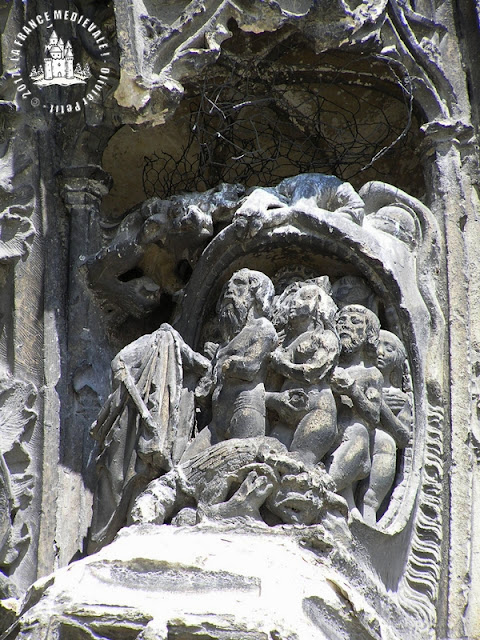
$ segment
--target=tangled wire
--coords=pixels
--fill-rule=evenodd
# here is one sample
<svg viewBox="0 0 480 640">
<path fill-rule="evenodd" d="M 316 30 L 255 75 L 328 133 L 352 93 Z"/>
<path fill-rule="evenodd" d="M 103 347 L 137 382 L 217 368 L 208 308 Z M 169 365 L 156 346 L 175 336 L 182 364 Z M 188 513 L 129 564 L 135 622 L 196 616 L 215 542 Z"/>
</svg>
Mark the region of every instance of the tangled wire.
<svg viewBox="0 0 480 640">
<path fill-rule="evenodd" d="M 287 176 L 307 172 L 329 173 L 347 181 L 370 168 L 369 178 L 381 179 L 391 172 L 392 150 L 395 146 L 395 160 L 409 144 L 409 131 L 412 120 L 412 88 L 406 69 L 386 58 L 363 56 L 359 67 L 357 58 L 341 68 L 330 62 L 314 70 L 310 67 L 287 67 L 263 60 L 246 65 L 224 52 L 217 63 L 208 68 L 190 90 L 190 108 L 187 119 L 188 138 L 175 154 L 162 150 L 144 159 L 143 182 L 146 195 L 165 198 L 181 191 L 202 191 L 223 182 L 239 182 L 247 186 L 272 186 Z M 381 66 L 383 84 L 374 80 Z M 395 88 L 396 95 L 384 91 L 387 85 Z"/>
</svg>

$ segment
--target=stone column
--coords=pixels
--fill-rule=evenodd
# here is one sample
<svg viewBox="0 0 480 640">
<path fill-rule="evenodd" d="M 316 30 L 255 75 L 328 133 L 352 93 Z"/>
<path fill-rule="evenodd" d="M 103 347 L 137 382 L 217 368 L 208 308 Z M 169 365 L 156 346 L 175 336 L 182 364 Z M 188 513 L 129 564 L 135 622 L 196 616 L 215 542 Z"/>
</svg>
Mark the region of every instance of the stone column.
<svg viewBox="0 0 480 640">
<path fill-rule="evenodd" d="M 444 556 L 446 564 L 448 557 L 448 577 L 440 591 L 443 596 L 438 609 L 447 611 L 446 619 L 440 622 L 439 637 L 477 637 L 480 632 L 479 621 L 473 610 L 480 600 L 480 476 L 478 464 L 475 464 L 472 443 L 473 436 L 479 433 L 478 398 L 472 397 L 472 391 L 477 387 L 480 370 L 480 265 L 477 249 L 480 245 L 479 205 L 475 174 L 476 143 L 472 127 L 461 122 L 451 121 L 435 121 L 425 125 L 427 153 L 431 162 L 430 168 L 431 190 L 435 201 L 430 204 L 442 228 L 445 246 L 445 260 L 446 276 L 443 295 L 444 308 L 448 329 L 448 362 L 443 363 L 449 379 L 445 397 L 446 425 L 450 424 L 450 433 L 445 432 L 445 477 L 450 486 L 443 486 L 445 513 L 449 513 L 449 519 L 444 522 Z"/>
<path fill-rule="evenodd" d="M 98 250 L 102 235 L 99 222 L 101 198 L 108 193 L 111 183 L 111 176 L 95 165 L 63 169 L 60 178 L 62 194 L 69 216 L 69 243 L 67 314 L 68 335 L 67 340 L 67 378 L 66 399 L 62 414 L 60 453 L 61 470 L 57 525 L 57 538 L 60 542 L 58 562 L 61 567 L 70 561 L 77 551 L 82 549 L 83 540 L 90 522 L 91 496 L 86 471 L 93 444 L 88 433 L 92 417 L 97 414 L 108 388 L 108 373 L 111 356 L 103 344 L 102 319 L 88 289 L 82 268 L 86 256 Z"/>
</svg>

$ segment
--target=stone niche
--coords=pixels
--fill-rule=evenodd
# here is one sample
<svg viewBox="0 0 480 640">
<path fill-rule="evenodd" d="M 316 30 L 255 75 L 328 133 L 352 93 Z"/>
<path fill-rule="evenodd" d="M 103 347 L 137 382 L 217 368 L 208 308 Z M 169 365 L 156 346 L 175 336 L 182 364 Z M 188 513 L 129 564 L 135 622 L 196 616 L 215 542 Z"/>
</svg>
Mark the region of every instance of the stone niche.
<svg viewBox="0 0 480 640">
<path fill-rule="evenodd" d="M 125 346 L 112 361 L 114 389 L 91 429 L 97 444 L 97 483 L 87 549 L 91 555 L 35 587 L 34 603 L 21 618 L 25 630 L 52 618 L 61 637 L 78 628 L 89 637 L 175 637 L 286 637 L 410 637 L 419 624 L 428 629 L 427 604 L 405 616 L 405 608 L 416 587 L 415 576 L 420 564 L 424 582 L 433 579 L 423 555 L 422 536 L 434 526 L 436 503 L 431 500 L 425 461 L 437 462 L 437 438 L 443 414 L 427 391 L 437 370 L 431 352 L 438 353 L 442 318 L 435 295 L 433 273 L 438 262 L 438 230 L 433 215 L 419 200 L 385 183 L 371 180 L 357 192 L 350 184 L 330 175 L 310 173 L 284 179 L 276 187 L 257 187 L 243 192 L 240 185 L 226 185 L 203 192 L 150 200 L 124 218 L 113 244 L 89 259 L 89 273 L 105 272 L 130 250 L 135 253 L 139 238 L 150 238 L 144 261 L 158 244 L 166 220 L 187 249 L 202 236 L 208 239 L 182 292 L 173 321 Z M 133 279 L 118 282 L 128 296 Z M 139 301 L 143 290 L 134 290 Z"/>
<path fill-rule="evenodd" d="M 87 235 L 70 245 L 71 290 L 76 294 L 69 341 L 81 335 L 93 362 L 85 364 L 74 346 L 69 356 L 75 395 L 61 398 L 73 419 L 61 425 L 66 443 L 82 438 L 83 461 L 62 460 L 78 472 L 81 513 L 77 525 L 63 524 L 69 502 L 60 495 L 56 536 L 61 567 L 32 585 L 23 599 L 3 600 L 12 622 L 0 640 L 195 640 L 303 640 L 453 638 L 474 636 L 476 622 L 461 622 L 458 612 L 473 604 L 460 588 L 469 575 L 468 563 L 449 555 L 446 532 L 462 529 L 454 516 L 448 517 L 448 501 L 465 506 L 458 477 L 447 478 L 445 459 L 462 450 L 455 432 L 473 395 L 459 365 L 474 356 L 451 338 L 468 289 L 448 258 L 470 218 L 452 221 L 458 202 L 477 203 L 471 184 L 472 128 L 465 119 L 465 90 L 451 71 L 459 61 L 452 6 L 377 0 L 373 2 L 240 2 L 113 2 L 120 55 L 120 81 L 108 105 L 115 114 L 108 133 L 84 176 L 67 167 L 61 175 L 66 207 L 79 210 L 76 194 L 96 188 Z M 7 574 L 15 575 L 16 550 L 26 546 L 12 502 L 15 486 L 11 451 L 6 449 L 0 465 L 4 507 L 0 533 Z M 35 391 L 16 382 L 28 401 L 19 430 L 26 440 L 34 419 Z M 479 591 L 477 571 L 472 570 L 472 595 Z M 448 594 L 457 594 L 447 613 L 442 613 Z"/>
</svg>

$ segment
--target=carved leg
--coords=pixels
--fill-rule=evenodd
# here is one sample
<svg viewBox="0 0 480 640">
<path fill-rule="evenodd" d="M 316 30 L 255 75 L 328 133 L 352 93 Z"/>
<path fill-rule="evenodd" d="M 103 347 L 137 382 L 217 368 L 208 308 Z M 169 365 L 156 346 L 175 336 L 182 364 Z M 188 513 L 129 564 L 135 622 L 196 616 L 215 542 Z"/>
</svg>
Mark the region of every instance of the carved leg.
<svg viewBox="0 0 480 640">
<path fill-rule="evenodd" d="M 289 449 L 291 445 L 293 437 L 293 430 L 291 426 L 287 425 L 282 422 L 277 422 L 272 429 L 268 435 L 273 438 L 277 439 Z"/>
<path fill-rule="evenodd" d="M 335 403 L 332 392 L 323 392 L 315 401 L 316 408 L 303 417 L 299 423 L 294 435 L 290 450 L 300 453 L 305 463 L 314 465 L 319 462 L 331 448 L 337 435 L 337 415 Z"/>
<path fill-rule="evenodd" d="M 265 391 L 263 385 L 259 385 L 253 389 L 240 392 L 233 402 L 233 410 L 226 434 L 227 439 L 236 438 L 247 438 L 251 437 L 264 436 L 266 432 L 266 426 Z"/>
<path fill-rule="evenodd" d="M 252 407 L 243 407 L 234 412 L 226 435 L 229 438 L 242 438 L 255 437 L 265 435 L 266 429 L 266 422 L 264 413 L 259 411 Z"/>
<path fill-rule="evenodd" d="M 383 500 L 392 486 L 394 480 L 396 468 L 396 446 L 395 442 L 391 436 L 382 430 L 377 429 L 375 433 L 370 476 L 367 490 L 363 500 L 363 516 L 365 521 L 369 524 L 375 525 L 377 519 L 376 514 Z"/>
<path fill-rule="evenodd" d="M 336 484 L 336 490 L 347 499 L 349 506 L 353 506 L 353 485 L 359 480 L 363 479 L 369 474 L 371 465 L 370 457 L 369 434 L 365 426 L 359 423 L 348 426 L 345 430 L 342 442 L 333 454 L 332 461 L 328 472 Z"/>
</svg>

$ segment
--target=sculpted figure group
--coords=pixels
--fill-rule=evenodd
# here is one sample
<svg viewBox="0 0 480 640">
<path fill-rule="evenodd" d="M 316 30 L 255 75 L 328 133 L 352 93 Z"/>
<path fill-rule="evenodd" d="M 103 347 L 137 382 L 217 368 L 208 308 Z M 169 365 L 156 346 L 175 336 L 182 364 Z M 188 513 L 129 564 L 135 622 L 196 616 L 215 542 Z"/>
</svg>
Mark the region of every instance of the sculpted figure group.
<svg viewBox="0 0 480 640">
<path fill-rule="evenodd" d="M 106 543 L 124 522 L 195 524 L 203 519 L 248 518 L 271 524 L 318 524 L 327 508 L 357 510 L 369 524 L 374 525 L 396 476 L 398 451 L 409 443 L 412 427 L 412 408 L 406 385 L 406 350 L 397 336 L 381 329 L 371 291 L 360 278 L 343 277 L 332 287 L 327 276 L 301 280 L 292 276 L 276 295 L 272 280 L 259 271 L 240 269 L 225 284 L 216 309 L 221 343 L 207 342 L 203 355 L 194 352 L 169 324 L 123 349 L 113 363 L 117 386 L 92 430 L 99 443 L 99 478 L 91 540 L 93 547 Z M 207 425 L 195 434 L 195 415 L 201 412 Z"/>
</svg>

